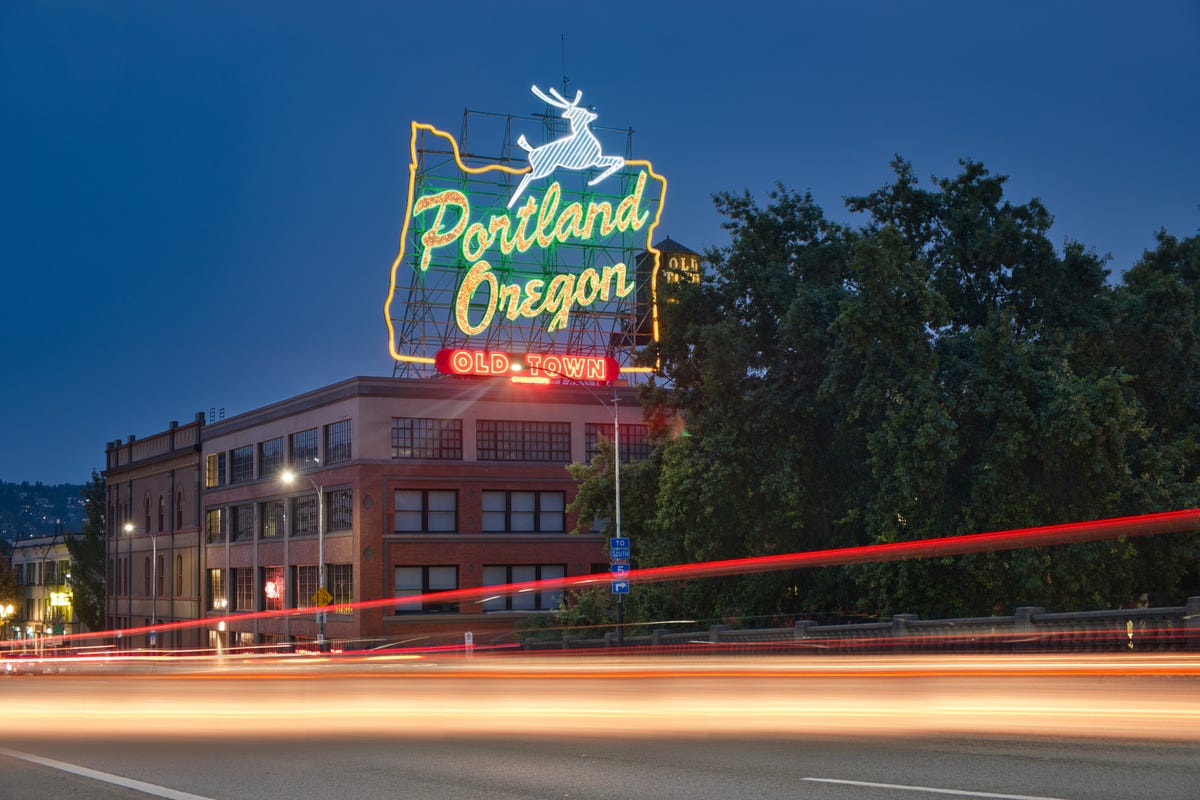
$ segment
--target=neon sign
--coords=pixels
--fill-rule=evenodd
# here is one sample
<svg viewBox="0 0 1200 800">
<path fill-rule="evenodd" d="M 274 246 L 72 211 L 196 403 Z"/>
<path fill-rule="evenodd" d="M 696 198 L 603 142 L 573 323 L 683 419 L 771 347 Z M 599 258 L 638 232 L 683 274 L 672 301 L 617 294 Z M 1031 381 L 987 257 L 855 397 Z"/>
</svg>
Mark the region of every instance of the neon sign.
<svg viewBox="0 0 1200 800">
<path fill-rule="evenodd" d="M 522 133 L 511 148 L 522 157 L 514 165 L 508 156 L 492 158 L 462 152 L 455 136 L 423 122 L 411 124 L 408 201 L 385 308 L 392 358 L 416 374 L 429 375 L 429 368 L 456 374 L 486 374 L 475 370 L 447 370 L 443 351 L 531 353 L 594 359 L 607 370 L 615 363 L 617 372 L 650 372 L 653 367 L 632 366 L 634 348 L 658 339 L 655 288 L 661 254 L 651 244 L 662 210 L 667 184 L 648 161 L 606 154 L 591 127 L 599 115 L 580 104 L 583 94 L 577 90 L 571 100 L 553 89 L 544 92 L 534 85 L 533 94 L 557 110 L 570 129 L 554 118 L 518 118 L 544 125 L 549 133 L 544 144 L 533 146 Z M 573 366 L 560 373 L 574 379 Z"/>
<path fill-rule="evenodd" d="M 555 380 L 610 383 L 618 377 L 620 370 L 619 364 L 612 357 L 529 353 L 517 357 L 498 351 L 459 349 L 443 349 L 435 355 L 435 365 L 438 371 L 446 374 L 484 376 L 498 376 L 509 375 L 515 383 L 549 383 Z"/>
</svg>

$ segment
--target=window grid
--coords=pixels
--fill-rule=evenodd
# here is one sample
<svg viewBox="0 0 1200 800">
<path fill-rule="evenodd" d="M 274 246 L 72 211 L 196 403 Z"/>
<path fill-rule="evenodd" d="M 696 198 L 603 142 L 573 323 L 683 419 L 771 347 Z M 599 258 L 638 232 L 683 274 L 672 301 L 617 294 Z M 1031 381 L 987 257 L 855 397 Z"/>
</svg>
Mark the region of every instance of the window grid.
<svg viewBox="0 0 1200 800">
<path fill-rule="evenodd" d="M 282 471 L 286 462 L 285 441 L 283 437 L 279 437 L 259 443 L 259 478 L 266 478 L 274 477 Z"/>
<path fill-rule="evenodd" d="M 314 468 L 319 464 L 317 442 L 317 428 L 312 428 L 291 435 L 291 456 L 290 463 L 293 468 L 302 471 L 306 471 Z"/>
<path fill-rule="evenodd" d="M 312 608 L 316 606 L 311 597 L 317 592 L 319 585 L 319 574 L 317 565 L 301 565 L 294 568 L 294 582 L 296 589 L 296 595 L 294 599 L 294 607 L 301 609 Z"/>
<path fill-rule="evenodd" d="M 347 419 L 328 425 L 325 430 L 325 461 L 329 464 L 350 460 L 352 456 L 351 439 L 352 420 Z"/>
<path fill-rule="evenodd" d="M 225 519 L 225 508 L 218 508 L 206 510 L 206 531 L 208 543 L 221 543 L 226 540 Z"/>
<path fill-rule="evenodd" d="M 326 531 L 333 531 L 350 530 L 353 526 L 353 494 L 352 489 L 341 489 L 328 492 L 325 499 L 326 519 Z"/>
<path fill-rule="evenodd" d="M 295 536 L 313 534 L 318 533 L 317 518 L 317 512 L 318 506 L 316 494 L 311 494 L 292 498 L 291 535 Z"/>
<path fill-rule="evenodd" d="M 570 461 L 570 422 L 550 422 L 479 420 L 477 424 L 478 456 L 479 460 L 498 461 L 537 461 L 566 463 Z"/>
<path fill-rule="evenodd" d="M 482 496 L 482 532 L 565 532 L 565 492 L 502 491 L 483 491 Z"/>
<path fill-rule="evenodd" d="M 283 532 L 284 512 L 284 502 L 280 500 L 272 500 L 260 504 L 259 527 L 259 538 L 263 539 L 279 537 Z"/>
<path fill-rule="evenodd" d="M 249 481 L 253 479 L 254 471 L 254 445 L 247 445 L 230 451 L 230 483 L 235 484 Z"/>
<path fill-rule="evenodd" d="M 220 569 L 208 569 L 209 599 L 209 610 L 224 611 L 228 605 L 228 601 L 223 571 Z"/>
<path fill-rule="evenodd" d="M 232 569 L 235 597 L 233 610 L 240 611 L 253 611 L 255 599 L 254 594 L 254 574 L 251 568 Z"/>
<path fill-rule="evenodd" d="M 457 532 L 457 492 L 453 490 L 433 490 L 397 489 L 394 494 L 394 532 L 400 533 Z"/>
<path fill-rule="evenodd" d="M 225 484 L 225 452 L 209 454 L 206 458 L 205 485 L 208 489 Z"/>
<path fill-rule="evenodd" d="M 393 417 L 392 422 L 392 459 L 405 458 L 443 460 L 462 460 L 462 421 L 458 419 L 414 418 L 405 418 Z"/>
<path fill-rule="evenodd" d="M 458 589 L 457 566 L 395 566 L 394 596 L 398 599 L 395 608 L 396 613 L 457 613 L 459 609 L 457 601 L 439 601 L 432 599 L 404 601 L 403 598 Z"/>
<path fill-rule="evenodd" d="M 233 507 L 231 525 L 230 541 L 248 541 L 253 539 L 255 527 L 254 506 L 248 504 Z"/>
<path fill-rule="evenodd" d="M 648 426 L 641 424 L 620 424 L 620 439 L 621 461 L 625 463 L 649 459 L 651 448 L 648 439 Z M 610 442 L 613 440 L 613 424 L 585 423 L 585 458 L 589 463 L 600 453 L 600 437 Z"/>
<path fill-rule="evenodd" d="M 566 573 L 565 565 L 503 565 L 483 566 L 483 586 L 494 586 L 564 578 Z M 560 606 L 563 596 L 563 588 L 550 590 L 509 593 L 499 596 L 488 597 L 483 604 L 483 611 L 524 610 L 555 610 Z"/>
<path fill-rule="evenodd" d="M 327 566 L 326 582 L 328 586 L 328 590 L 332 596 L 332 613 L 341 614 L 350 614 L 354 612 L 351 606 L 353 602 L 353 572 L 351 564 L 332 564 Z"/>
</svg>

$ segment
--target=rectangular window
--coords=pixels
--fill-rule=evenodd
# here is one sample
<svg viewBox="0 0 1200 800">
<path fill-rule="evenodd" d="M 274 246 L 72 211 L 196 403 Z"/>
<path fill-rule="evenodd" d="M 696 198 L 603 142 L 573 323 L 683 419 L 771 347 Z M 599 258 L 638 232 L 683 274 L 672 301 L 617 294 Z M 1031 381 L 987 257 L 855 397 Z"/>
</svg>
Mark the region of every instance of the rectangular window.
<svg viewBox="0 0 1200 800">
<path fill-rule="evenodd" d="M 292 512 L 291 535 L 296 536 L 301 535 L 316 534 L 318 530 L 317 516 L 318 504 L 316 494 L 311 494 L 292 498 L 291 502 Z"/>
<path fill-rule="evenodd" d="M 230 451 L 230 484 L 236 484 L 252 480 L 254 475 L 254 448 L 251 444 Z"/>
<path fill-rule="evenodd" d="M 290 435 L 291 453 L 290 463 L 293 469 L 305 471 L 315 468 L 318 464 L 317 429 L 313 428 Z"/>
<path fill-rule="evenodd" d="M 293 584 L 296 588 L 296 595 L 294 599 L 294 607 L 299 609 L 310 608 L 316 605 L 313 598 L 317 591 L 319 584 L 318 566 L 314 565 L 303 565 L 293 568 L 294 577 Z"/>
<path fill-rule="evenodd" d="M 399 599 L 416 597 L 433 593 L 457 589 L 457 566 L 395 566 L 394 596 Z M 398 602 L 395 607 L 396 613 L 458 613 L 458 601 L 440 601 L 434 598 L 427 598 Z"/>
<path fill-rule="evenodd" d="M 286 456 L 285 441 L 283 436 L 259 443 L 259 478 L 275 478 L 283 471 L 286 464 Z"/>
<path fill-rule="evenodd" d="M 649 459 L 651 447 L 648 438 L 648 426 L 641 424 L 621 424 L 620 429 L 620 439 L 621 461 L 625 463 Z M 601 437 L 611 443 L 614 429 L 612 424 L 585 423 L 585 460 L 590 462 L 599 454 Z"/>
<path fill-rule="evenodd" d="M 216 611 L 223 611 L 227 610 L 228 602 L 224 573 L 221 569 L 208 569 L 208 576 L 209 598 L 209 609 Z"/>
<path fill-rule="evenodd" d="M 284 519 L 284 500 L 273 500 L 259 504 L 259 538 L 264 539 L 282 536 Z"/>
<path fill-rule="evenodd" d="M 210 488 L 219 486 L 225 484 L 225 453 L 213 453 L 206 456 L 205 477 L 205 486 Z"/>
<path fill-rule="evenodd" d="M 483 491 L 482 496 L 482 532 L 565 532 L 565 492 L 494 491 Z"/>
<path fill-rule="evenodd" d="M 351 489 L 341 489 L 326 493 L 325 501 L 326 513 L 326 531 L 335 531 L 350 530 L 353 526 L 353 493 Z"/>
<path fill-rule="evenodd" d="M 395 490 L 394 531 L 399 533 L 416 532 L 457 532 L 457 492 L 453 490 Z"/>
<path fill-rule="evenodd" d="M 565 578 L 565 565 L 498 565 L 483 567 L 483 586 L 493 586 Z M 483 604 L 484 611 L 523 610 L 553 610 L 558 608 L 563 598 L 562 587 L 546 591 L 524 590 L 487 597 Z"/>
<path fill-rule="evenodd" d="M 249 541 L 253 539 L 255 527 L 254 506 L 248 504 L 231 507 L 232 514 L 230 537 L 230 541 Z"/>
<path fill-rule="evenodd" d="M 409 459 L 462 460 L 462 421 L 458 419 L 404 418 L 393 417 L 392 422 L 392 459 Z"/>
<path fill-rule="evenodd" d="M 226 541 L 225 512 L 224 508 L 206 510 L 206 521 L 207 543 L 221 543 Z"/>
<path fill-rule="evenodd" d="M 284 570 L 283 566 L 269 566 L 261 568 L 263 595 L 262 609 L 268 611 L 278 611 L 283 610 L 285 597 Z"/>
<path fill-rule="evenodd" d="M 351 564 L 332 564 L 327 566 L 326 584 L 332 597 L 331 606 L 332 613 L 341 614 L 351 614 L 354 610 L 350 607 L 353 602 L 353 576 Z"/>
<path fill-rule="evenodd" d="M 182 597 L 184 593 L 184 581 L 183 558 L 182 554 L 177 554 L 175 560 L 175 596 Z"/>
<path fill-rule="evenodd" d="M 325 459 L 327 464 L 341 462 L 350 460 L 352 456 L 351 445 L 351 436 L 352 420 L 347 419 L 325 426 Z"/>
<path fill-rule="evenodd" d="M 239 568 L 231 570 L 234 589 L 234 605 L 232 611 L 255 611 L 254 576 L 253 568 Z"/>
<path fill-rule="evenodd" d="M 538 461 L 566 463 L 570 461 L 570 424 L 566 422 L 545 422 L 478 420 L 477 425 L 478 455 L 479 460 L 500 461 Z"/>
</svg>

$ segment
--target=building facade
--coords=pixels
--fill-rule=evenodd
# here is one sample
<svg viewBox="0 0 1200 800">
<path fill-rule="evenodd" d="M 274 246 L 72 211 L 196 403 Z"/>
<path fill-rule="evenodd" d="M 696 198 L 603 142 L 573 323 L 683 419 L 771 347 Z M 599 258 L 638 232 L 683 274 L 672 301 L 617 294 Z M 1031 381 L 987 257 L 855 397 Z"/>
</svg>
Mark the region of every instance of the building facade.
<svg viewBox="0 0 1200 800">
<path fill-rule="evenodd" d="M 11 563 L 21 594 L 20 607 L 14 608 L 12 614 L 6 616 L 12 638 L 36 648 L 48 643 L 56 643 L 62 635 L 80 632 L 71 601 L 70 572 L 70 555 L 62 532 L 51 536 L 43 536 L 14 540 Z M 4 631 L 0 631 L 0 639 L 4 638 Z"/>
<path fill-rule="evenodd" d="M 469 631 L 477 644 L 515 641 L 515 625 L 522 617 L 558 608 L 561 591 L 526 592 L 452 603 L 412 599 L 433 592 L 608 572 L 606 541 L 598 532 L 573 533 L 579 522 L 567 509 L 577 489 L 566 465 L 587 461 L 614 432 L 613 396 L 619 399 L 622 451 L 626 458 L 645 455 L 647 432 L 635 389 L 520 385 L 497 379 L 413 380 L 359 377 L 201 427 L 198 572 L 189 572 L 184 586 L 198 573 L 199 618 L 210 621 L 198 632 L 202 648 L 290 646 L 315 643 L 319 632 L 336 644 L 369 647 L 396 645 L 429 646 L 460 643 Z M 153 527 L 156 492 L 149 473 L 118 490 L 117 508 L 143 509 L 149 497 Z M 117 618 L 147 625 L 144 585 L 133 580 L 130 612 Z M 319 594 L 320 563 L 325 564 L 327 597 Z M 130 566 L 117 556 L 115 572 L 128 577 Z M 396 600 L 360 610 L 352 602 Z M 130 558 L 136 567 L 146 548 L 140 546 Z"/>
<path fill-rule="evenodd" d="M 106 605 L 107 628 L 116 632 L 137 631 L 113 638 L 117 647 L 155 646 L 175 649 L 201 646 L 203 635 L 193 627 L 170 628 L 170 623 L 195 620 L 201 617 L 200 519 L 201 469 L 200 447 L 205 418 L 198 412 L 192 422 L 182 425 L 172 421 L 167 430 L 151 436 L 110 442 L 106 448 Z"/>
</svg>

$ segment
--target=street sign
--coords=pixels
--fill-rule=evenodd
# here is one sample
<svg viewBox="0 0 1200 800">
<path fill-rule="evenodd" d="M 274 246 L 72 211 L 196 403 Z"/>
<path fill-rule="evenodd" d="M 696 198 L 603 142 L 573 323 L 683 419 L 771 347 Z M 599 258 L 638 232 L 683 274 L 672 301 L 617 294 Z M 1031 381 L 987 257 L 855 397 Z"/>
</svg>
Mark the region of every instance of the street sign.
<svg viewBox="0 0 1200 800">
<path fill-rule="evenodd" d="M 626 563 L 623 564 L 614 562 L 610 564 L 610 570 L 612 574 L 625 574 L 630 572 L 630 565 Z"/>
<path fill-rule="evenodd" d="M 610 548 L 610 558 L 615 559 L 626 559 L 630 558 L 630 548 Z"/>
<path fill-rule="evenodd" d="M 617 580 L 612 582 L 612 594 L 629 594 L 630 590 L 630 581 L 626 580 Z"/>
<path fill-rule="evenodd" d="M 311 597 L 312 602 L 316 605 L 321 606 L 327 605 L 333 600 L 332 596 L 325 587 L 320 587 Z"/>
<path fill-rule="evenodd" d="M 614 537 L 609 539 L 609 548 L 630 548 L 630 539 L 627 537 Z"/>
</svg>

